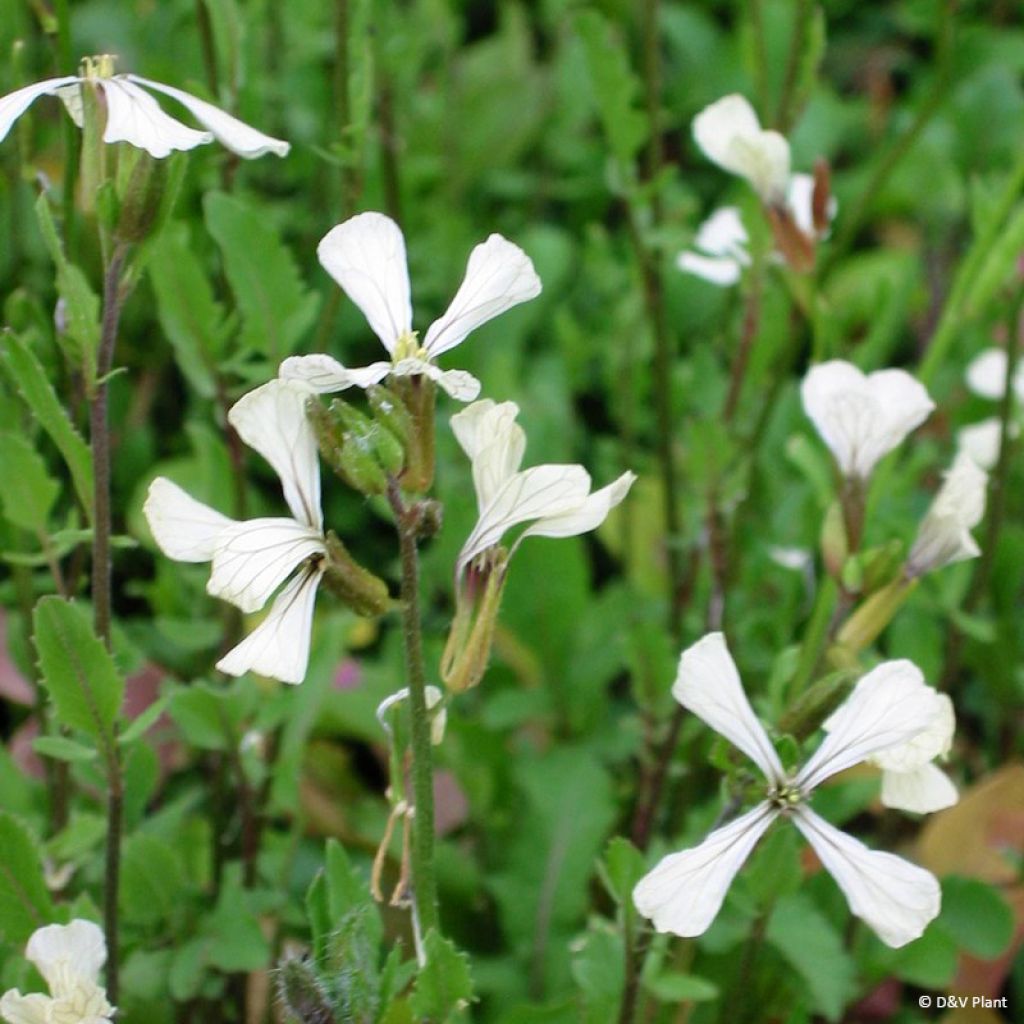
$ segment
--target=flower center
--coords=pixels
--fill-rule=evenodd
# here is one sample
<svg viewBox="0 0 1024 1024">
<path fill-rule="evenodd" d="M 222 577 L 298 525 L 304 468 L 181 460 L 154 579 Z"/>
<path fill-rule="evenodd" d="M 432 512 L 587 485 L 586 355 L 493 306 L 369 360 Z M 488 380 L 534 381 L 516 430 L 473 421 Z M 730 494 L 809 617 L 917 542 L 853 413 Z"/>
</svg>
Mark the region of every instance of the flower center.
<svg viewBox="0 0 1024 1024">
<path fill-rule="evenodd" d="M 114 75 L 117 56 L 113 54 L 103 54 L 84 57 L 80 65 L 80 76 L 89 80 L 105 79 L 110 78 Z"/>
<path fill-rule="evenodd" d="M 400 335 L 396 342 L 393 354 L 393 361 L 397 362 L 403 359 L 412 358 L 426 361 L 428 357 L 426 349 L 419 345 L 418 332 L 414 331 L 408 331 Z"/>
<path fill-rule="evenodd" d="M 769 800 L 782 812 L 791 810 L 805 800 L 806 794 L 793 782 L 783 782 L 772 788 L 769 792 Z"/>
</svg>

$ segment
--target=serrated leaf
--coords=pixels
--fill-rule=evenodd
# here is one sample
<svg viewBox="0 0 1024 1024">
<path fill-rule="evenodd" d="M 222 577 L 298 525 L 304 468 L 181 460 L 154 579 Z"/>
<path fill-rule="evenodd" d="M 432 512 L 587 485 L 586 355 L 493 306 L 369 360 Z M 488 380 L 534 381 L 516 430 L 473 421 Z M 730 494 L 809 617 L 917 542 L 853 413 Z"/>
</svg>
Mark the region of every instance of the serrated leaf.
<svg viewBox="0 0 1024 1024">
<path fill-rule="evenodd" d="M 34 739 L 32 746 L 34 751 L 38 754 L 57 760 L 69 762 L 86 761 L 95 759 L 98 753 L 94 748 L 88 747 L 69 738 L 60 736 L 44 736 Z"/>
<path fill-rule="evenodd" d="M 15 335 L 8 333 L 3 336 L 3 364 L 9 377 L 37 420 L 59 450 L 71 474 L 76 492 L 91 522 L 93 516 L 93 484 L 91 452 L 69 419 L 35 354 Z"/>
<path fill-rule="evenodd" d="M 57 596 L 47 596 L 38 601 L 34 613 L 34 641 L 38 654 L 43 684 L 51 695 L 59 721 L 65 726 L 82 731 L 94 739 L 101 748 L 112 747 L 113 727 L 121 707 L 124 693 L 124 682 L 110 654 L 96 636 L 82 609 Z"/>
<path fill-rule="evenodd" d="M 33 446 L 20 435 L 6 432 L 0 435 L 0 498 L 6 518 L 17 526 L 34 532 L 45 533 L 50 513 L 59 492 L 59 484 L 47 472 L 45 463 Z"/>
<path fill-rule="evenodd" d="M 468 957 L 457 949 L 451 941 L 444 938 L 435 931 L 430 931 L 424 941 L 426 963 L 418 975 L 411 1003 L 419 1018 L 440 1022 L 446 1021 L 452 1013 L 466 1005 L 472 999 L 473 991 Z"/>
<path fill-rule="evenodd" d="M 54 908 L 45 884 L 39 852 L 27 830 L 17 819 L 6 813 L 0 813 L 0 933 L 12 944 L 21 945 L 34 930 L 54 920 Z"/>
<path fill-rule="evenodd" d="M 268 223 L 263 213 L 223 193 L 210 193 L 205 197 L 204 206 L 207 225 L 222 251 L 227 275 L 243 318 L 241 343 L 265 355 L 274 363 L 290 354 L 315 318 L 319 305 L 319 294 L 308 290 L 300 278 L 294 258 Z"/>
</svg>

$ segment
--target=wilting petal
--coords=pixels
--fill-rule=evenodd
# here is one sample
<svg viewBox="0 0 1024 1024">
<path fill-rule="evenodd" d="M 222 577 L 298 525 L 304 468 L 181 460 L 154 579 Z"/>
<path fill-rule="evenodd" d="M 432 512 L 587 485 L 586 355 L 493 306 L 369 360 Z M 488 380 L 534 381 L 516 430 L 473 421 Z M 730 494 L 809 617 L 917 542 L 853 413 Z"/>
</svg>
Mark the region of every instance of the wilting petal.
<svg viewBox="0 0 1024 1024">
<path fill-rule="evenodd" d="M 322 571 L 312 568 L 296 575 L 278 595 L 262 623 L 217 663 L 217 668 L 228 675 L 240 676 L 250 671 L 296 685 L 304 680 L 308 665 L 313 615 L 317 588 L 323 575 Z"/>
<path fill-rule="evenodd" d="M 65 77 L 45 80 L 19 89 L 0 98 L 0 142 L 6 137 L 14 123 L 37 98 L 44 95 L 56 95 L 61 89 L 78 83 L 79 79 L 74 75 Z"/>
<path fill-rule="evenodd" d="M 165 158 L 173 151 L 184 151 L 212 141 L 214 136 L 209 132 L 196 131 L 166 114 L 154 98 L 125 77 L 97 79 L 107 100 L 107 122 L 103 137 L 104 142 L 111 143 L 123 141 L 142 149 L 155 158 Z"/>
<path fill-rule="evenodd" d="M 26 958 L 34 964 L 50 988 L 52 994 L 58 998 L 63 995 L 69 978 L 81 979 L 95 983 L 107 958 L 105 938 L 102 930 L 96 923 L 77 918 L 67 925 L 50 925 L 35 931 L 30 938 L 26 950 Z"/>
<path fill-rule="evenodd" d="M 526 445 L 525 433 L 515 421 L 520 409 L 514 402 L 494 403 L 490 398 L 473 403 L 461 412 L 451 417 L 450 423 L 457 441 L 471 461 L 478 507 L 481 511 L 488 506 L 500 489 L 519 470 Z"/>
<path fill-rule="evenodd" d="M 925 684 L 921 670 L 907 659 L 884 662 L 861 678 L 847 699 L 827 721 L 828 732 L 824 740 L 798 775 L 796 783 L 808 793 L 830 776 L 906 742 L 918 734 L 932 727 L 941 710 L 934 700 L 935 691 Z"/>
<path fill-rule="evenodd" d="M 298 521 L 322 533 L 322 515 L 320 503 L 320 480 L 317 442 L 307 415 L 306 406 L 313 391 L 301 381 L 276 379 L 246 394 L 229 410 L 228 419 L 243 441 L 262 455 L 274 469 L 281 480 L 284 496 L 293 514 Z"/>
<path fill-rule="evenodd" d="M 898 948 L 919 937 L 941 909 L 941 889 L 935 877 L 923 869 L 893 854 L 870 850 L 859 841 L 835 828 L 808 808 L 801 806 L 793 811 L 793 820 L 812 846 L 847 898 L 851 911 L 863 920 L 889 947 Z"/>
<path fill-rule="evenodd" d="M 639 881 L 633 891 L 633 901 L 639 913 L 652 921 L 657 931 L 688 937 L 700 935 L 708 928 L 720 909 L 731 882 L 758 841 L 779 813 L 767 800 L 731 823 L 715 830 L 697 847 L 666 856 L 656 867 Z"/>
<path fill-rule="evenodd" d="M 126 75 L 128 80 L 164 94 L 180 102 L 220 142 L 231 151 L 249 160 L 271 152 L 283 157 L 289 152 L 290 146 L 288 142 L 271 137 L 260 132 L 217 107 L 177 88 L 133 75 Z"/>
<path fill-rule="evenodd" d="M 187 562 L 206 562 L 212 560 L 218 535 L 226 528 L 235 525 L 235 521 L 193 498 L 179 486 L 166 478 L 156 477 L 150 485 L 143 510 L 155 541 L 162 551 L 171 559 Z"/>
<path fill-rule="evenodd" d="M 742 273 L 742 263 L 730 257 L 708 257 L 692 251 L 682 251 L 677 258 L 676 265 L 682 271 L 699 277 L 713 284 L 723 287 L 728 287 L 738 282 Z"/>
<path fill-rule="evenodd" d="M 464 402 L 471 402 L 479 395 L 481 387 L 480 382 L 471 374 L 465 371 L 457 370 L 444 371 L 426 360 L 411 357 L 400 360 L 390 367 L 391 374 L 395 376 L 424 375 L 436 383 L 454 399 Z"/>
<path fill-rule="evenodd" d="M 676 700 L 750 757 L 771 783 L 781 782 L 785 777 L 783 766 L 768 736 L 746 697 L 736 666 L 727 647 L 723 633 L 709 633 L 682 653 L 672 691 Z"/>
<path fill-rule="evenodd" d="M 311 556 L 326 551 L 324 541 L 319 532 L 295 520 L 284 518 L 262 518 L 236 523 L 222 531 L 218 537 L 207 590 L 210 594 L 231 602 L 247 613 L 260 609 L 280 585 L 300 563 Z"/>
<path fill-rule="evenodd" d="M 541 536 L 554 538 L 574 536 L 596 529 L 607 517 L 610 511 L 624 499 L 636 478 L 634 473 L 627 471 L 610 484 L 588 496 L 578 508 L 556 515 L 543 517 L 522 533 L 517 541 L 517 545 L 528 536 Z"/>
<path fill-rule="evenodd" d="M 464 280 L 445 314 L 430 326 L 424 339 L 424 348 L 432 358 L 458 345 L 476 328 L 510 308 L 541 294 L 541 283 L 530 258 L 517 246 L 498 234 L 492 234 L 485 242 L 476 246 L 470 255 Z"/>
<path fill-rule="evenodd" d="M 399 337 L 411 332 L 412 313 L 405 244 L 401 230 L 394 221 L 380 213 L 368 212 L 353 217 L 332 229 L 320 242 L 317 250 L 319 261 L 363 313 L 372 329 L 389 353 L 393 353 Z"/>
<path fill-rule="evenodd" d="M 954 805 L 958 800 L 958 792 L 952 780 L 932 762 L 910 771 L 883 771 L 880 799 L 883 805 L 890 808 L 921 814 L 932 813 Z"/>
<path fill-rule="evenodd" d="M 50 997 L 37 993 L 23 995 L 17 990 L 9 990 L 0 999 L 0 1017 L 9 1024 L 52 1024 L 51 1011 L 54 1002 Z"/>
<path fill-rule="evenodd" d="M 542 465 L 519 472 L 507 481 L 484 510 L 460 553 L 458 565 L 459 572 L 477 554 L 498 543 L 506 531 L 517 524 L 549 515 L 556 515 L 579 506 L 590 491 L 590 477 L 581 465 Z"/>
<path fill-rule="evenodd" d="M 409 688 L 405 687 L 382 700 L 376 709 L 376 716 L 382 728 L 390 735 L 392 730 L 388 720 L 388 712 L 394 707 L 409 698 L 410 694 Z M 443 740 L 447 721 L 447 710 L 442 706 L 438 713 L 430 715 L 431 735 L 431 741 L 433 745 L 440 745 Z M 438 687 L 428 684 L 425 688 L 425 701 L 429 712 L 443 702 L 443 693 Z"/>
<path fill-rule="evenodd" d="M 362 368 L 346 368 L 339 362 L 326 354 L 310 354 L 312 355 L 288 357 L 281 363 L 278 373 L 279 378 L 304 382 L 318 393 L 329 393 L 345 390 L 353 386 L 365 389 L 380 382 L 391 372 L 392 364 L 387 361 L 381 361 Z"/>
</svg>

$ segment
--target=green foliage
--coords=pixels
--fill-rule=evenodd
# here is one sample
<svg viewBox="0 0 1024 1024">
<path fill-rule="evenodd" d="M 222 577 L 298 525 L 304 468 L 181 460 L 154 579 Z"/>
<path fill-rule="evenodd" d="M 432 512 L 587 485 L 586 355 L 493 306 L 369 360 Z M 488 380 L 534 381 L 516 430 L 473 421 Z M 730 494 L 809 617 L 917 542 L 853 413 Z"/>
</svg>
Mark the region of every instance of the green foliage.
<svg viewBox="0 0 1024 1024">
<path fill-rule="evenodd" d="M 45 462 L 24 438 L 12 433 L 0 434 L 0 504 L 7 519 L 16 525 L 39 534 L 45 533 L 51 511 L 59 493 L 59 484 L 48 474 Z"/>
<path fill-rule="evenodd" d="M 0 932 L 9 943 L 22 944 L 34 930 L 52 921 L 55 911 L 44 880 L 39 852 L 25 826 L 10 814 L 0 812 L 0 847 L 4 851 L 0 863 Z"/>
<path fill-rule="evenodd" d="M 422 1019 L 441 1021 L 452 1021 L 458 1012 L 467 1008 L 472 998 L 473 988 L 468 958 L 449 940 L 432 931 L 423 939 L 426 963 L 418 975 L 411 1003 L 412 1009 Z"/>
</svg>

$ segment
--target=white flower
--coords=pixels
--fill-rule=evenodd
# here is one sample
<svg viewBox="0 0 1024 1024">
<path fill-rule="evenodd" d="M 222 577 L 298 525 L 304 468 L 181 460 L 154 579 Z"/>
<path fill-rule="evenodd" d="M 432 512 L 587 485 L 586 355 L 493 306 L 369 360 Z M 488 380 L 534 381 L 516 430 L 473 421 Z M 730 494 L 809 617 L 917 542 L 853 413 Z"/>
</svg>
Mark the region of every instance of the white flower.
<svg viewBox="0 0 1024 1024">
<path fill-rule="evenodd" d="M 511 549 L 510 555 L 527 536 L 568 537 L 596 529 L 627 494 L 636 476 L 631 472 L 624 473 L 610 485 L 592 493 L 590 475 L 579 465 L 542 465 L 519 470 L 526 444 L 525 433 L 515 422 L 519 406 L 511 402 L 496 404 L 489 399 L 472 404 L 451 418 L 451 425 L 459 444 L 470 458 L 480 518 L 460 552 L 457 565 L 457 575 L 478 555 L 499 543 L 505 533 L 515 525 L 533 521 L 532 525 L 520 534 Z"/>
<path fill-rule="evenodd" d="M 920 527 L 908 558 L 907 569 L 909 575 L 918 576 L 953 563 L 977 557 L 980 550 L 970 531 L 979 524 L 984 515 L 988 476 L 968 454 L 960 453 L 956 458 Z"/>
<path fill-rule="evenodd" d="M 879 370 L 867 375 L 848 362 L 833 360 L 813 366 L 802 381 L 801 392 L 804 410 L 831 451 L 843 476 L 866 480 L 878 461 L 903 441 L 907 434 L 923 422 L 935 407 L 924 386 L 903 370 L 894 369 Z"/>
<path fill-rule="evenodd" d="M 957 434 L 958 452 L 968 455 L 978 466 L 987 471 L 993 469 L 998 461 L 1001 444 L 1002 427 L 999 418 L 992 417 L 961 428 Z M 1008 436 L 1014 439 L 1019 433 L 1019 428 L 1016 423 L 1009 423 L 1008 428 Z"/>
<path fill-rule="evenodd" d="M 388 712 L 402 702 L 408 699 L 410 694 L 409 688 L 405 687 L 384 699 L 378 706 L 376 716 L 381 726 L 388 735 L 392 735 L 392 730 L 388 720 Z M 441 706 L 437 712 L 431 715 L 431 741 L 434 746 L 442 744 L 447 722 L 447 712 L 445 707 Z M 437 706 L 442 704 L 443 694 L 438 687 L 428 684 L 425 688 L 425 696 L 428 712 L 432 712 Z"/>
<path fill-rule="evenodd" d="M 725 97 L 708 106 L 695 117 L 692 128 L 695 141 L 709 159 L 724 169 L 748 180 L 766 205 L 779 205 L 785 201 L 790 174 L 790 149 L 787 141 L 778 131 L 762 130 L 757 115 L 748 101 L 740 95 L 734 94 Z"/>
<path fill-rule="evenodd" d="M 125 142 L 147 151 L 153 158 L 165 158 L 173 151 L 186 150 L 216 140 L 241 157 L 250 159 L 269 153 L 285 156 L 291 147 L 287 142 L 267 136 L 209 103 L 177 88 L 130 74 L 113 75 L 113 57 L 105 56 L 83 60 L 83 74 L 46 80 L 22 88 L 0 99 L 0 142 L 7 135 L 16 120 L 41 95 L 57 95 L 63 100 L 71 116 L 81 125 L 81 88 L 85 85 L 96 86 L 105 100 L 107 121 L 102 140 L 107 143 Z M 186 108 L 206 130 L 195 130 L 166 114 L 146 89 L 168 96 Z"/>
<path fill-rule="evenodd" d="M 236 676 L 252 671 L 290 683 L 301 683 L 307 669 L 315 595 L 325 570 L 326 547 L 322 521 L 317 443 L 306 414 L 306 404 L 314 392 L 300 382 L 274 380 L 242 397 L 229 411 L 228 419 L 244 442 L 264 456 L 280 477 L 285 499 L 294 517 L 264 518 L 236 522 L 194 499 L 172 482 L 160 476 L 151 483 L 144 509 L 154 539 L 167 556 L 185 562 L 213 562 L 207 591 L 250 613 L 262 608 L 281 584 L 291 577 L 274 601 L 264 621 L 216 664 L 221 671 Z"/>
<path fill-rule="evenodd" d="M 77 919 L 66 925 L 50 925 L 37 930 L 30 938 L 26 950 L 26 958 L 33 963 L 46 982 L 50 992 L 49 996 L 37 993 L 23 995 L 17 990 L 7 991 L 0 1000 L 0 1016 L 10 1024 L 110 1024 L 116 1010 L 107 1002 L 105 990 L 97 983 L 107 955 L 103 931 L 93 922 Z"/>
<path fill-rule="evenodd" d="M 789 775 L 745 696 L 737 670 L 721 634 L 713 632 L 682 653 L 673 692 L 676 699 L 751 758 L 764 774 L 767 784 L 765 798 L 750 811 L 713 832 L 698 846 L 665 858 L 634 887 L 633 898 L 639 912 L 652 920 L 657 930 L 688 937 L 703 934 L 719 911 L 731 881 L 761 836 L 779 817 L 789 817 L 810 843 L 847 898 L 851 910 L 893 948 L 919 937 L 940 910 L 941 894 L 937 880 L 930 873 L 890 853 L 869 850 L 861 842 L 830 825 L 806 805 L 814 789 L 836 773 L 907 742 L 932 726 L 937 709 L 918 669 L 908 661 L 886 662 L 864 676 L 831 720 L 831 730 L 806 764 L 794 775 Z"/>
<path fill-rule="evenodd" d="M 813 175 L 805 173 L 795 173 L 790 178 L 787 189 L 787 205 L 797 225 L 803 233 L 809 237 L 820 237 L 814 225 L 813 203 L 815 187 L 815 179 Z M 838 211 L 838 199 L 833 195 L 829 195 L 826 211 L 829 223 L 834 220 Z M 828 228 L 823 234 L 828 235 Z"/>
<path fill-rule="evenodd" d="M 336 392 L 353 386 L 365 388 L 388 376 L 423 375 L 436 382 L 456 400 L 471 401 L 480 393 L 480 382 L 464 370 L 441 371 L 433 362 L 438 356 L 462 343 L 473 330 L 505 311 L 540 294 L 541 283 L 528 256 L 520 248 L 496 233 L 471 251 L 465 278 L 444 315 L 429 326 L 422 347 L 412 329 L 412 312 L 404 237 L 397 224 L 381 213 L 369 212 L 357 215 L 332 229 L 321 241 L 317 249 L 320 262 L 362 312 L 391 358 L 352 370 L 325 354 L 287 358 L 280 366 L 280 377 L 301 379 L 320 392 Z"/>
<path fill-rule="evenodd" d="M 1002 398 L 1006 388 L 1008 359 L 1006 350 L 991 347 L 979 354 L 970 364 L 966 372 L 966 379 L 969 389 L 979 396 L 995 400 Z M 1024 360 L 1020 360 L 1015 370 L 1013 385 L 1017 399 L 1024 402 Z"/>
</svg>

